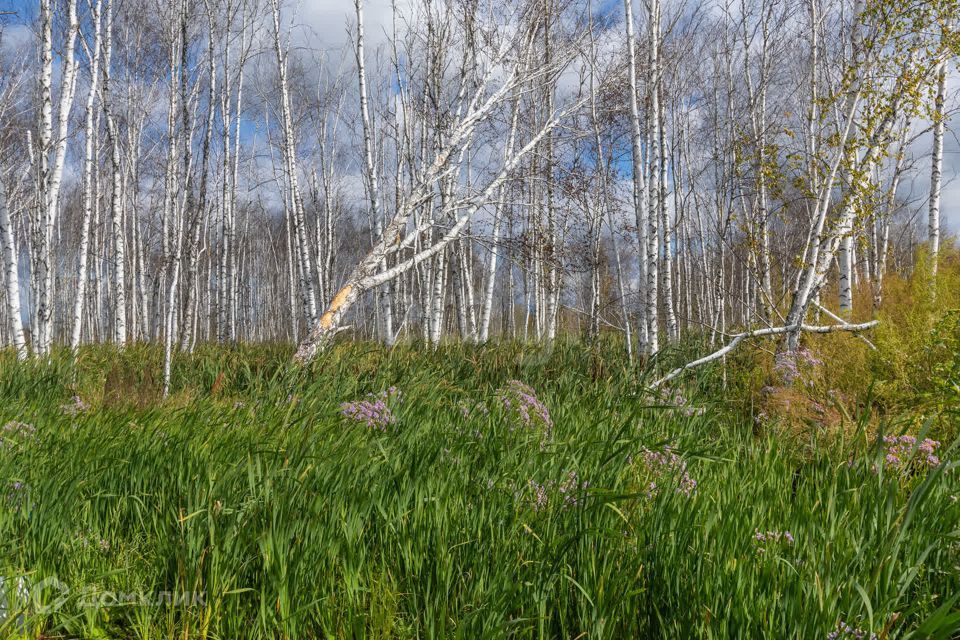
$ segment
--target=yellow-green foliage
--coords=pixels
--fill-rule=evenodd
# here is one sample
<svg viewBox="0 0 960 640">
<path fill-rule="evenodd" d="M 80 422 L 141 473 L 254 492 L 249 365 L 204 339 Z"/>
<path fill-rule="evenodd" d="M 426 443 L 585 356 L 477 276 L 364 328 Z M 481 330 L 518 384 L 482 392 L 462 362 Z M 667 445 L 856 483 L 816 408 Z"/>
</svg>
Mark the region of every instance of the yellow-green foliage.
<svg viewBox="0 0 960 640">
<path fill-rule="evenodd" d="M 881 322 L 874 335 L 877 350 L 869 355 L 870 374 L 876 379 L 876 395 L 881 404 L 889 410 L 911 408 L 923 413 L 934 413 L 952 405 L 957 406 L 957 375 L 960 367 L 960 256 L 955 252 L 942 257 L 935 285 L 931 286 L 929 270 L 923 258 L 910 279 L 890 277 L 885 286 L 885 297 L 878 316 Z"/>
<path fill-rule="evenodd" d="M 875 317 L 880 321 L 878 327 L 859 338 L 845 332 L 804 336 L 803 344 L 822 365 L 801 367 L 800 375 L 792 384 L 784 385 L 770 354 L 777 347 L 774 341 L 760 342 L 736 357 L 731 367 L 741 389 L 753 399 L 753 406 L 763 424 L 776 425 L 778 433 L 784 430 L 807 437 L 811 429 L 839 434 L 852 425 L 848 417 L 858 415 L 868 404 L 875 413 L 900 416 L 917 423 L 933 417 L 935 433 L 948 440 L 956 433 L 956 410 L 960 408 L 960 251 L 948 250 L 942 253 L 935 283 L 931 277 L 927 259 L 921 255 L 911 276 L 888 275 L 884 283 L 882 304 Z M 865 321 L 873 317 L 871 288 L 864 286 L 857 290 L 854 321 Z M 834 322 L 825 316 L 815 320 L 819 325 Z"/>
<path fill-rule="evenodd" d="M 870 398 L 872 409 L 886 415 L 898 415 L 918 423 L 928 418 L 935 418 L 934 429 L 941 437 L 949 439 L 956 433 L 956 420 L 950 410 L 960 409 L 960 253 L 953 251 L 942 254 L 936 281 L 932 279 L 926 258 L 921 256 L 911 276 L 888 275 L 884 283 L 882 304 L 875 317 L 880 321 L 878 328 L 864 335 L 876 348 L 871 348 L 865 341 L 841 332 L 817 336 L 806 336 L 804 343 L 824 364 L 811 384 L 804 384 L 801 390 L 811 402 L 828 402 L 841 408 L 843 413 L 856 414 Z M 871 311 L 868 290 L 860 291 L 858 320 L 868 318 Z"/>
</svg>

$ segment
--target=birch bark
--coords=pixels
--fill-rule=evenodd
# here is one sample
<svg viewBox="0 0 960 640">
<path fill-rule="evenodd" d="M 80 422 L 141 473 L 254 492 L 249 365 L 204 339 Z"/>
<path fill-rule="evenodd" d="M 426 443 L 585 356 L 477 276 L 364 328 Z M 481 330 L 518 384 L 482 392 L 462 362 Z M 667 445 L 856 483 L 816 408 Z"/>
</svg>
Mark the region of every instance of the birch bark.
<svg viewBox="0 0 960 640">
<path fill-rule="evenodd" d="M 937 83 L 937 90 L 934 109 L 933 143 L 931 169 L 931 180 L 928 216 L 928 246 L 931 275 L 935 278 L 937 274 L 940 248 L 940 218 L 943 151 L 943 142 L 945 127 L 945 120 L 944 107 L 946 88 L 946 62 L 941 62 L 936 71 Z"/>
<path fill-rule="evenodd" d="M 12 226 L 7 205 L 6 190 L 4 183 L 0 179 L 0 243 L 2 241 L 4 280 L 13 344 L 19 360 L 25 360 L 29 354 L 26 342 L 21 314 L 18 263 L 19 252 L 14 238 Z"/>
<path fill-rule="evenodd" d="M 303 309 L 310 329 L 317 321 L 317 308 L 313 277 L 312 262 L 307 240 L 305 218 L 302 197 L 299 189 L 295 139 L 287 76 L 286 56 L 281 43 L 279 0 L 271 0 L 273 12 L 273 25 L 274 45 L 278 68 L 280 87 L 283 136 L 282 149 L 293 207 L 294 231 L 298 258 Z"/>
<path fill-rule="evenodd" d="M 83 171 L 83 210 L 80 234 L 80 243 L 78 251 L 77 286 L 74 304 L 72 330 L 70 345 L 72 351 L 76 351 L 80 343 L 82 330 L 83 309 L 88 278 L 87 265 L 89 246 L 90 225 L 95 195 L 93 191 L 93 175 L 96 133 L 94 113 L 96 95 L 99 84 L 99 73 L 101 42 L 101 18 L 102 0 L 97 0 L 93 8 L 94 41 L 92 53 L 87 52 L 90 60 L 90 86 L 87 98 L 85 113 L 85 149 Z"/>
<path fill-rule="evenodd" d="M 648 282 L 648 244 L 646 191 L 642 155 L 642 134 L 638 101 L 638 83 L 637 76 L 636 43 L 634 33 L 634 18 L 632 0 L 624 0 L 628 61 L 628 76 L 631 130 L 632 171 L 633 183 L 633 200 L 638 238 L 639 278 L 641 291 L 642 311 L 638 334 L 639 344 L 638 351 L 641 355 L 648 352 L 649 330 L 646 305 L 647 295 L 645 290 Z M 625 322 L 629 322 L 629 318 L 624 318 Z"/>
<path fill-rule="evenodd" d="M 102 100 L 103 110 L 107 125 L 107 134 L 112 176 L 111 192 L 110 222 L 113 233 L 114 260 L 113 265 L 113 290 L 114 307 L 113 340 L 118 346 L 125 346 L 127 338 L 126 291 L 125 276 L 125 238 L 123 222 L 122 169 L 120 162 L 120 142 L 118 128 L 113 114 L 111 78 L 111 69 L 113 45 L 113 15 L 112 0 L 107 0 L 106 7 L 105 42 L 104 65 L 102 83 Z"/>
</svg>

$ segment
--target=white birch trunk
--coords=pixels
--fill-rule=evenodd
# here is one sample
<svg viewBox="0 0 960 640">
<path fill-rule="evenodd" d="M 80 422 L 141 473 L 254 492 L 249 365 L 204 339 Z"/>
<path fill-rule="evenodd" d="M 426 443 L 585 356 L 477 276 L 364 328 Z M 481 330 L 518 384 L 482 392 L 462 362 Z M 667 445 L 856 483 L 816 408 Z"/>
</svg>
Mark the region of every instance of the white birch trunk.
<svg viewBox="0 0 960 640">
<path fill-rule="evenodd" d="M 120 164 L 120 144 L 118 132 L 112 109 L 111 94 L 111 68 L 113 35 L 112 30 L 113 19 L 112 0 L 106 0 L 105 50 L 102 95 L 103 109 L 107 124 L 107 133 L 112 175 L 110 221 L 113 233 L 114 256 L 113 273 L 114 322 L 113 327 L 113 339 L 118 346 L 126 345 L 127 335 L 125 267 L 125 237 L 123 223 L 123 207 L 121 187 L 122 171 Z"/>
<path fill-rule="evenodd" d="M 73 103 L 77 65 L 75 54 L 75 42 L 79 27 L 75 0 L 69 0 L 67 5 L 68 29 L 63 51 L 63 55 L 56 138 L 54 142 L 51 87 L 53 67 L 52 44 L 52 26 L 53 18 L 50 0 L 41 0 L 42 69 L 40 80 L 41 104 L 40 155 L 41 190 L 40 213 L 35 232 L 39 241 L 36 250 L 36 307 L 35 349 L 39 355 L 48 355 L 52 339 L 52 320 L 53 270 L 52 239 L 59 203 L 59 195 L 66 152 L 70 111 Z M 49 155 L 53 153 L 52 168 Z"/>
<path fill-rule="evenodd" d="M 383 228 L 379 182 L 376 163 L 374 158 L 372 125 L 369 110 L 364 48 L 364 28 L 362 0 L 354 0 L 357 22 L 356 57 L 358 74 L 360 114 L 362 123 L 367 194 L 370 208 L 370 214 L 377 236 L 382 236 Z M 381 299 L 384 316 L 383 321 L 384 336 L 387 344 L 392 344 L 394 335 L 393 326 L 392 292 L 388 291 Z"/>
<path fill-rule="evenodd" d="M 672 252 L 674 241 L 673 232 L 668 208 L 666 202 L 667 191 L 666 182 L 667 163 L 668 159 L 665 141 L 665 120 L 662 116 L 657 145 L 659 149 L 660 161 L 657 180 L 658 186 L 660 215 L 661 213 L 660 234 L 662 241 L 661 251 L 663 263 L 661 269 L 662 291 L 668 341 L 675 344 L 679 339 L 679 330 L 674 305 L 673 268 Z M 658 82 L 658 91 L 662 94 L 662 83 Z"/>
<path fill-rule="evenodd" d="M 937 91 L 935 100 L 931 173 L 931 180 L 928 217 L 928 246 L 931 276 L 936 277 L 938 267 L 940 244 L 940 219 L 943 152 L 943 142 L 945 127 L 945 118 L 944 107 L 946 88 L 946 62 L 942 62 L 937 69 Z"/>
<path fill-rule="evenodd" d="M 95 125 L 94 111 L 96 95 L 99 85 L 99 72 L 101 41 L 100 22 L 101 18 L 102 0 L 97 0 L 93 10 L 94 38 L 92 54 L 90 54 L 90 86 L 87 98 L 85 114 L 85 150 L 83 170 L 83 210 L 80 234 L 80 243 L 78 251 L 77 286 L 74 303 L 72 329 L 70 345 L 72 351 L 76 351 L 80 343 L 82 332 L 83 311 L 88 277 L 87 268 L 90 228 L 94 199 L 98 196 L 93 191 L 93 174 L 95 154 L 97 147 L 95 141 L 97 133 Z"/>
<path fill-rule="evenodd" d="M 197 280 L 199 261 L 198 253 L 202 227 L 201 220 L 205 215 L 207 198 L 208 164 L 214 123 L 217 67 L 214 49 L 215 23 L 212 9 L 207 2 L 208 30 L 208 84 L 207 117 L 201 151 L 200 168 L 199 202 L 194 211 L 191 185 L 191 181 L 187 180 L 188 189 L 187 200 L 189 204 L 186 213 L 190 232 L 186 254 L 187 269 L 183 325 L 179 349 L 192 352 L 197 314 L 194 311 L 199 284 Z M 224 158 L 229 160 L 229 148 L 226 135 Z M 228 127 L 229 120 L 225 112 L 220 114 Z M 225 197 L 223 205 L 224 210 L 228 210 Z M 189 125 L 186 119 L 183 123 L 185 128 Z"/>
<path fill-rule="evenodd" d="M 843 317 L 848 318 L 852 313 L 853 308 L 852 285 L 852 273 L 853 263 L 852 248 L 853 240 L 852 231 L 845 234 L 841 242 L 838 259 L 839 265 L 839 306 L 840 312 Z"/>
<path fill-rule="evenodd" d="M 662 160 L 659 146 L 661 125 L 659 91 L 660 4 L 658 0 L 652 0 L 649 9 L 649 57 L 650 67 L 649 74 L 650 82 L 648 88 L 650 103 L 649 123 L 651 128 L 648 147 L 650 149 L 647 230 L 647 277 L 645 313 L 647 329 L 647 355 L 656 354 L 659 350 L 658 285 L 659 277 L 659 229 L 658 218 L 661 200 L 660 167 Z"/>
<path fill-rule="evenodd" d="M 639 114 L 636 45 L 634 33 L 634 20 L 632 0 L 624 0 L 628 61 L 628 75 L 631 129 L 632 172 L 633 182 L 633 201 L 638 237 L 639 279 L 641 291 L 642 311 L 639 323 L 639 351 L 641 355 L 648 351 L 649 342 L 645 290 L 648 280 L 648 263 L 647 250 L 648 241 L 644 170 L 642 162 L 642 133 Z M 625 322 L 629 323 L 629 317 L 624 317 Z"/>
<path fill-rule="evenodd" d="M 293 206 L 294 229 L 299 265 L 301 292 L 304 311 L 309 327 L 313 326 L 317 319 L 317 308 L 313 277 L 312 263 L 309 250 L 302 198 L 298 184 L 298 174 L 296 154 L 295 138 L 287 77 L 286 57 L 282 47 L 280 33 L 280 12 L 278 0 L 272 0 L 274 36 L 274 44 L 278 68 L 281 96 L 281 107 L 283 123 L 283 153 Z"/>
<path fill-rule="evenodd" d="M 505 195 L 505 190 L 501 187 L 495 206 L 491 244 L 491 249 L 480 319 L 478 334 L 478 342 L 484 342 L 488 341 L 494 295 L 500 248 L 500 237 L 503 220 L 507 208 L 504 203 Z M 505 161 L 513 154 L 515 144 L 519 113 L 520 102 L 519 95 L 515 95 L 513 101 L 510 129 L 505 150 Z"/>
<path fill-rule="evenodd" d="M 13 345 L 17 353 L 18 359 L 25 360 L 29 354 L 25 338 L 21 313 L 18 265 L 19 252 L 14 239 L 12 223 L 7 206 L 6 189 L 4 183 L 0 180 L 0 243 L 2 241 L 4 282 L 7 301 L 7 311 L 10 317 L 10 326 Z"/>
</svg>

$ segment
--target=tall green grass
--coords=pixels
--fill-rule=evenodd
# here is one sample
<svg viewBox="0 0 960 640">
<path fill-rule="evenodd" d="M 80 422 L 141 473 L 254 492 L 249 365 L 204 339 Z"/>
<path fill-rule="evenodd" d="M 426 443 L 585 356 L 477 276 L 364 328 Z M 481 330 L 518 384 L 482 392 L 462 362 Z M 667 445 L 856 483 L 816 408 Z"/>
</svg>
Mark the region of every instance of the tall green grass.
<svg viewBox="0 0 960 640">
<path fill-rule="evenodd" d="M 841 621 L 888 638 L 954 637 L 960 627 L 960 483 L 951 465 L 905 475 L 886 472 L 872 433 L 802 449 L 756 433 L 752 424 L 727 409 L 708 372 L 694 378 L 701 391 L 688 391 L 697 413 L 650 398 L 612 344 L 592 350 L 564 343 L 548 352 L 520 345 L 425 348 L 340 345 L 307 371 L 288 368 L 289 347 L 204 348 L 175 362 L 173 396 L 159 399 L 159 351 L 141 346 L 119 353 L 100 347 L 40 364 L 0 359 L 0 425 L 22 421 L 35 429 L 5 434 L 0 452 L 0 562 L 8 605 L 0 636 L 111 638 L 425 638 L 826 637 Z M 551 411 L 552 436 L 521 426 L 496 394 L 512 378 L 528 383 Z M 403 393 L 386 433 L 343 418 L 340 405 L 392 386 Z M 665 445 L 682 456 L 698 488 L 690 495 L 675 490 L 679 478 L 654 474 L 642 463 L 645 450 L 662 451 Z M 790 532 L 796 541 L 757 542 L 756 531 Z M 144 594 L 148 601 L 115 603 L 110 594 Z M 543 487 L 547 502 L 538 504 L 535 487 Z"/>
</svg>

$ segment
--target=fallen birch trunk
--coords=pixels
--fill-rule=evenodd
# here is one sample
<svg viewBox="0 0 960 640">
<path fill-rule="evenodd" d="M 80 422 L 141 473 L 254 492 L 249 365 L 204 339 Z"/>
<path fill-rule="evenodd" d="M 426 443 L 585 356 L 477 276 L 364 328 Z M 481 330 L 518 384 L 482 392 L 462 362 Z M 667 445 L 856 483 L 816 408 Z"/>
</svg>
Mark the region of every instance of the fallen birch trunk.
<svg viewBox="0 0 960 640">
<path fill-rule="evenodd" d="M 652 384 L 652 388 L 657 388 L 679 376 L 686 371 L 699 367 L 719 359 L 733 351 L 737 345 L 747 339 L 761 337 L 786 334 L 796 330 L 796 324 L 780 327 L 773 327 L 745 332 L 735 335 L 730 342 L 715 352 L 686 364 L 673 370 Z M 875 320 L 869 322 L 857 324 L 845 324 L 820 326 L 814 325 L 803 325 L 799 326 L 799 332 L 818 333 L 830 333 L 836 331 L 845 331 L 856 332 L 866 330 L 875 327 L 879 321 Z"/>
</svg>

